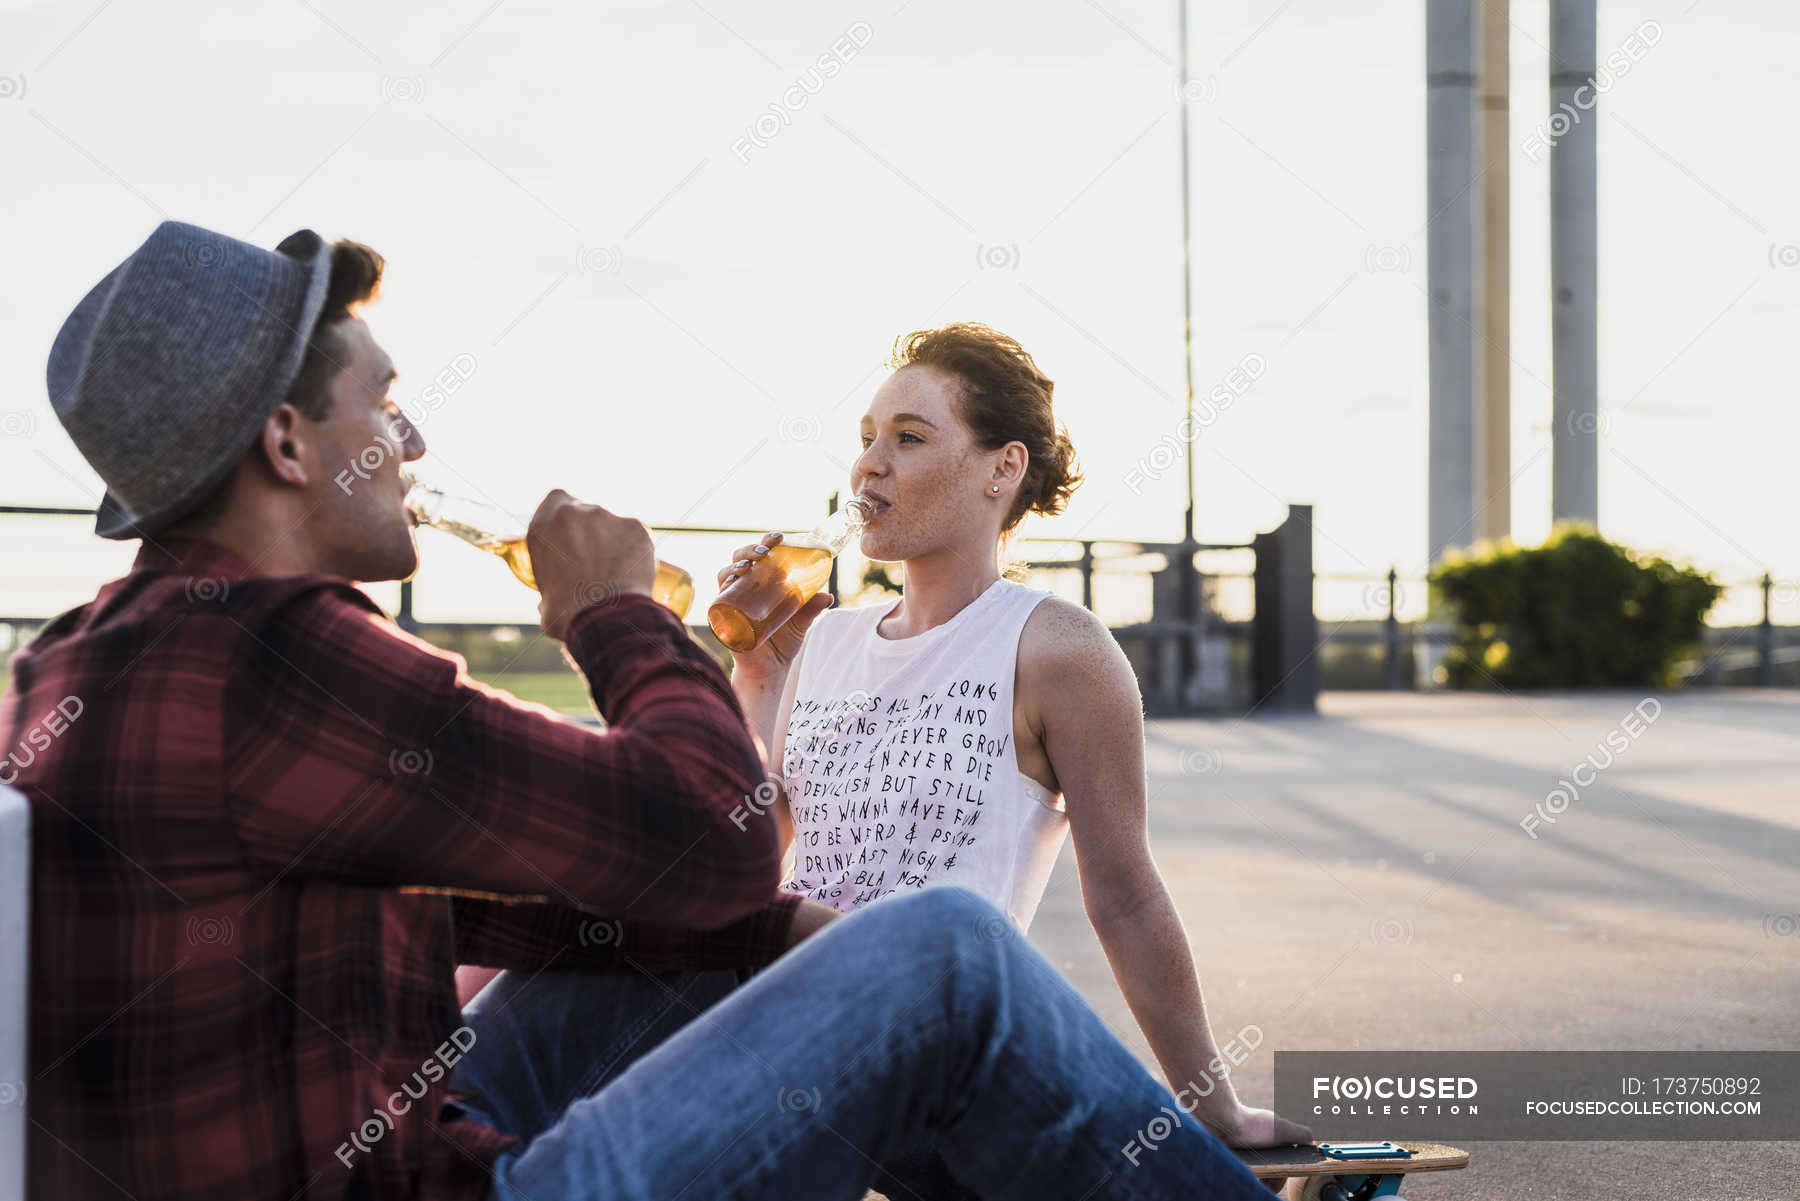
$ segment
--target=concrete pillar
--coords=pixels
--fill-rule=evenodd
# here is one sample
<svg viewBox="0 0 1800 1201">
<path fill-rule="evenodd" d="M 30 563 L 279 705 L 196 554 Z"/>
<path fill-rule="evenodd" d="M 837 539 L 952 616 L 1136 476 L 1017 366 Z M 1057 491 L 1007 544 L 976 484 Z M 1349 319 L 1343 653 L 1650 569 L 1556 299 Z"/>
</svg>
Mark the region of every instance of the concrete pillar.
<svg viewBox="0 0 1800 1201">
<path fill-rule="evenodd" d="M 1476 502 L 1478 511 L 1475 532 L 1481 538 L 1500 540 L 1510 536 L 1511 499 L 1510 398 L 1510 158 L 1512 151 L 1510 125 L 1509 0 L 1481 0 L 1479 39 L 1478 134 L 1482 167 L 1479 227 L 1482 290 L 1477 357 L 1479 377 L 1477 443 L 1482 454 L 1477 466 Z"/>
<path fill-rule="evenodd" d="M 1553 374 L 1552 469 L 1552 519 L 1597 522 L 1597 488 L 1599 405 L 1597 390 L 1597 168 L 1598 97 L 1593 84 L 1597 57 L 1596 0 L 1550 0 L 1550 152 Z"/>
<path fill-rule="evenodd" d="M 1477 456 L 1476 291 L 1475 231 L 1480 189 L 1475 183 L 1476 0 L 1427 0 L 1427 180 L 1429 321 L 1428 560 L 1435 564 L 1447 549 L 1474 541 Z"/>
</svg>

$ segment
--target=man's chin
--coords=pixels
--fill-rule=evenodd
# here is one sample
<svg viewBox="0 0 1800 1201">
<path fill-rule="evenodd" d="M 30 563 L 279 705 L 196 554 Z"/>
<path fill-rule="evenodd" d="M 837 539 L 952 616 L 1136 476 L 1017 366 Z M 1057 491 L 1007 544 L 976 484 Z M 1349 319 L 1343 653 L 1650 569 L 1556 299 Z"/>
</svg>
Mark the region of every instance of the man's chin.
<svg viewBox="0 0 1800 1201">
<path fill-rule="evenodd" d="M 353 571 L 345 572 L 346 576 L 360 583 L 378 583 L 409 580 L 416 575 L 419 565 L 419 557 L 409 534 L 404 541 L 392 547 L 366 548 L 356 558 Z"/>
</svg>

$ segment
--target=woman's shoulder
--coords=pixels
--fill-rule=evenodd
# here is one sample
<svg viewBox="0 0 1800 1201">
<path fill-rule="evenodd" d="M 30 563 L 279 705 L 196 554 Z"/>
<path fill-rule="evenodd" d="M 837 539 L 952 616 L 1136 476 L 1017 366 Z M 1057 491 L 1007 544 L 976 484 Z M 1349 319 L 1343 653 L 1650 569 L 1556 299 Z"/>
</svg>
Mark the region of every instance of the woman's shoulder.
<svg viewBox="0 0 1800 1201">
<path fill-rule="evenodd" d="M 1047 595 L 1035 606 L 1022 631 L 1019 652 L 1019 673 L 1022 684 L 1058 688 L 1072 681 L 1132 673 L 1129 664 L 1107 625 L 1091 610 L 1056 595 Z"/>
<path fill-rule="evenodd" d="M 1109 628 L 1090 610 L 1053 593 L 1045 593 L 1027 618 L 1024 638 L 1041 643 L 1047 647 L 1089 644 L 1101 641 L 1113 643 Z"/>
</svg>

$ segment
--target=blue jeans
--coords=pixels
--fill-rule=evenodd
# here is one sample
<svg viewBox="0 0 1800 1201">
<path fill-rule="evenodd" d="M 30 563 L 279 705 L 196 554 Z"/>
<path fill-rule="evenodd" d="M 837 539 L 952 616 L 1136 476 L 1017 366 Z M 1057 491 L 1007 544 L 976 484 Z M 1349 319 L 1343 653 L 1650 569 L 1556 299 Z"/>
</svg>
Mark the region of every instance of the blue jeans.
<svg viewBox="0 0 1800 1201">
<path fill-rule="evenodd" d="M 830 924 L 762 971 L 687 972 L 653 976 L 626 970 L 501 973 L 464 1011 L 477 1040 L 454 1071 L 453 1086 L 477 1094 L 469 1115 L 525 1140 L 494 1163 L 494 1201 L 670 1201 L 858 1199 L 871 1187 L 905 1201 L 955 1195 L 987 1198 L 1271 1201 L 1272 1195 L 1227 1147 L 1190 1117 L 999 910 L 963 888 L 936 886 L 866 907 Z"/>
</svg>

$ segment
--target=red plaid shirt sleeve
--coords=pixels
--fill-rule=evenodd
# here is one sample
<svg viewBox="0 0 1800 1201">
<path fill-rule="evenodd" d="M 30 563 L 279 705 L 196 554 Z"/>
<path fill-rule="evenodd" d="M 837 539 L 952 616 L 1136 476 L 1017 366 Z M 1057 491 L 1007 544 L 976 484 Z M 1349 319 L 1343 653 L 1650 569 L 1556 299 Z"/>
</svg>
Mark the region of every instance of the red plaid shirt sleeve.
<svg viewBox="0 0 1800 1201">
<path fill-rule="evenodd" d="M 646 597 L 631 595 L 585 609 L 571 621 L 565 642 L 609 728 L 597 732 L 469 680 L 459 661 L 402 632 L 348 585 L 303 593 L 243 642 L 227 703 L 224 781 L 240 840 L 274 874 L 393 886 L 421 886 L 550 899 L 589 913 L 692 927 L 722 926 L 763 907 L 774 892 L 780 858 L 772 822 L 744 820 L 747 800 L 762 777 L 761 763 L 727 679 L 670 612 Z"/>
</svg>

